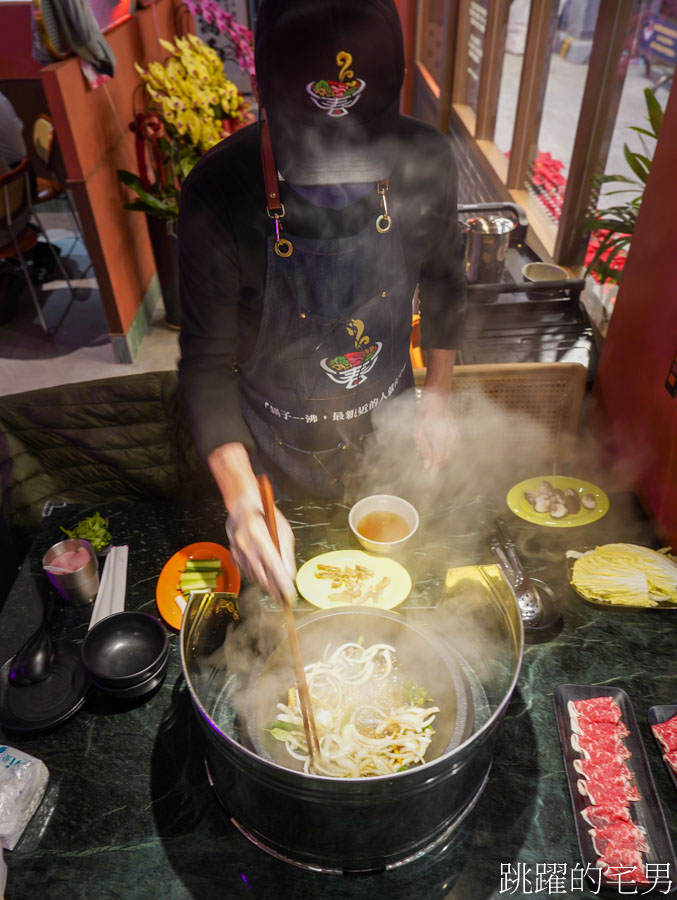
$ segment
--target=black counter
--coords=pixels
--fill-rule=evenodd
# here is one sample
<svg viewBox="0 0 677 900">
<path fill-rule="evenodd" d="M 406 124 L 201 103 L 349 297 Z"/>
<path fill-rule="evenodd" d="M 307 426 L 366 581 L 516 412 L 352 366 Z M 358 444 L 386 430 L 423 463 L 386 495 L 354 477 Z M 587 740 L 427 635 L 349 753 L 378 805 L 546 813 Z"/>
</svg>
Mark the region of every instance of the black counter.
<svg viewBox="0 0 677 900">
<path fill-rule="evenodd" d="M 419 860 L 387 873 L 358 876 L 332 876 L 306 872 L 274 859 L 247 841 L 234 827 L 212 793 L 204 772 L 198 734 L 181 672 L 177 633 L 172 633 L 169 670 L 162 688 L 149 698 L 123 704 L 92 692 L 77 716 L 51 732 L 33 736 L 0 732 L 2 741 L 43 759 L 51 773 L 44 801 L 14 851 L 4 853 L 9 869 L 6 900 L 48 898 L 72 900 L 214 898 L 426 900 L 479 900 L 536 893 L 537 872 L 564 871 L 568 890 L 549 892 L 572 898 L 593 898 L 597 892 L 571 888 L 570 874 L 580 858 L 553 708 L 553 691 L 561 682 L 602 683 L 626 689 L 633 704 L 673 840 L 677 838 L 677 798 L 646 723 L 650 705 L 677 701 L 676 612 L 600 609 L 582 601 L 567 584 L 563 559 L 565 550 L 614 539 L 655 545 L 653 536 L 632 495 L 614 495 L 606 518 L 582 528 L 552 529 L 522 522 L 500 504 L 477 503 L 478 518 L 498 511 L 505 519 L 531 574 L 552 586 L 563 610 L 563 629 L 547 642 L 527 644 L 518 684 L 501 727 L 490 781 L 473 813 L 446 844 Z M 46 584 L 39 568 L 43 552 L 62 535 L 59 528 L 97 510 L 108 516 L 115 544 L 130 544 L 127 607 L 155 612 L 155 585 L 164 563 L 176 550 L 199 539 L 225 543 L 223 510 L 215 503 L 196 508 L 122 503 L 67 507 L 46 517 L 0 617 L 1 662 L 11 657 L 38 622 Z M 406 605 L 430 605 L 441 595 L 446 567 L 493 561 L 473 526 L 454 527 L 454 515 L 446 518 L 441 536 L 433 521 L 424 522 L 409 557 L 415 587 Z M 354 545 L 347 527 L 347 508 L 339 505 L 296 506 L 281 504 L 296 530 L 298 562 L 324 551 Z M 52 633 L 80 641 L 87 629 L 91 608 L 58 606 Z"/>
</svg>

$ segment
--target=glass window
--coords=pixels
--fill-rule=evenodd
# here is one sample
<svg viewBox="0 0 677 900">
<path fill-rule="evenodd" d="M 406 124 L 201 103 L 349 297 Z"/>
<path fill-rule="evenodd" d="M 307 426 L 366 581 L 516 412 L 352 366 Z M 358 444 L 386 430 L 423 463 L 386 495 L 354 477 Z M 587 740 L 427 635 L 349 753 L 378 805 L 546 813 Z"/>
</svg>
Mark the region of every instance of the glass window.
<svg viewBox="0 0 677 900">
<path fill-rule="evenodd" d="M 516 110 L 522 70 L 528 23 L 531 5 L 531 0 L 513 0 L 510 7 L 507 29 L 506 45 L 502 68 L 501 82 L 498 103 L 494 141 L 500 150 L 507 155 L 512 143 Z"/>
<path fill-rule="evenodd" d="M 588 65 L 597 15 L 598 3 L 588 0 L 584 2 L 564 4 L 558 25 L 560 30 L 554 35 L 540 129 L 526 188 L 536 199 L 553 222 L 559 222 L 562 208 L 579 116 L 588 70 Z"/>
<path fill-rule="evenodd" d="M 636 179 L 627 162 L 624 153 L 625 143 L 633 151 L 652 159 L 657 141 L 631 130 L 635 127 L 651 130 L 647 120 L 647 109 L 644 91 L 648 88 L 652 90 L 661 107 L 665 109 L 675 70 L 675 60 L 677 56 L 677 0 L 646 0 L 632 20 L 622 61 L 625 71 L 625 79 L 605 167 L 605 175 L 620 175 Z M 598 202 L 599 208 L 605 208 L 631 198 L 632 194 L 609 194 L 623 186 L 611 184 L 601 192 Z"/>
</svg>

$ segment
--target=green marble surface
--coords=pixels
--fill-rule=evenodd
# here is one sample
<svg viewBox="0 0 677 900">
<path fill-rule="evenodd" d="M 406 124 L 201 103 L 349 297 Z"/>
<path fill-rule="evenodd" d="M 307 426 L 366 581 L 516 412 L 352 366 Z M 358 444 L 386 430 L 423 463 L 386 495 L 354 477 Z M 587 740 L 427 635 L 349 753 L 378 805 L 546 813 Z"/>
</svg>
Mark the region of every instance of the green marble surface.
<svg viewBox="0 0 677 900">
<path fill-rule="evenodd" d="M 599 609 L 581 600 L 566 583 L 564 551 L 616 539 L 656 545 L 651 532 L 632 495 L 614 495 L 608 516 L 584 528 L 554 529 L 528 524 L 480 497 L 429 514 L 403 560 L 415 585 L 406 606 L 432 606 L 441 595 L 446 567 L 492 562 L 479 533 L 479 520 L 502 514 L 530 572 L 553 587 L 564 617 L 561 630 L 547 641 L 527 643 L 518 683 L 501 726 L 490 780 L 473 813 L 445 845 L 416 862 L 387 873 L 358 876 L 332 876 L 309 873 L 269 857 L 239 834 L 218 804 L 205 777 L 196 725 L 181 672 L 177 634 L 172 632 L 168 678 L 154 696 L 123 704 L 92 691 L 78 715 L 49 733 L 31 736 L 0 731 L 2 741 L 43 759 L 51 773 L 46 797 L 14 851 L 4 853 L 9 870 L 6 900 L 45 898 L 84 900 L 177 898 L 280 898 L 336 900 L 436 900 L 487 900 L 500 897 L 553 896 L 590 899 L 599 893 L 570 881 L 571 868 L 580 860 L 552 701 L 553 691 L 560 683 L 600 683 L 623 688 L 631 699 L 673 841 L 677 838 L 677 797 L 651 736 L 646 717 L 650 705 L 677 701 L 676 612 Z M 110 519 L 115 544 L 130 544 L 127 607 L 155 612 L 155 584 L 164 563 L 178 548 L 198 540 L 225 541 L 223 510 L 213 504 L 190 510 L 169 506 L 118 503 L 56 509 L 44 522 L 0 617 L 1 661 L 10 658 L 37 624 L 47 586 L 40 569 L 41 554 L 60 537 L 60 528 L 98 509 Z M 298 562 L 327 550 L 356 545 L 347 528 L 347 507 L 339 505 L 282 505 L 296 532 Z M 80 641 L 86 632 L 91 609 L 59 606 L 52 633 Z M 550 873 L 563 866 L 565 878 L 537 883 L 537 866 Z M 511 866 L 514 880 L 502 879 L 502 866 Z"/>
</svg>

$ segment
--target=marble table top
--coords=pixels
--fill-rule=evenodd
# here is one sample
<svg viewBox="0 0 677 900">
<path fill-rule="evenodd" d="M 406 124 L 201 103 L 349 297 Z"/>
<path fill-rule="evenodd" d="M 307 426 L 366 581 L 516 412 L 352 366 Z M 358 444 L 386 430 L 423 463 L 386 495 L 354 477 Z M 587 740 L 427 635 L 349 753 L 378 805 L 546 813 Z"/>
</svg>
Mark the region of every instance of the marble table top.
<svg viewBox="0 0 677 900">
<path fill-rule="evenodd" d="M 580 859 L 553 706 L 553 692 L 560 683 L 600 683 L 625 689 L 631 699 L 673 842 L 677 841 L 677 797 L 649 731 L 646 712 L 651 705 L 677 702 L 676 612 L 596 608 L 580 599 L 566 582 L 564 551 L 610 540 L 626 540 L 656 546 L 654 536 L 632 494 L 613 495 L 610 512 L 599 522 L 576 529 L 547 529 L 515 518 L 503 505 L 477 498 L 461 510 L 447 509 L 426 518 L 404 561 L 415 584 L 406 606 L 432 606 L 441 593 L 447 567 L 493 562 L 479 534 L 479 521 L 499 512 L 514 537 L 530 574 L 552 586 L 563 613 L 562 629 L 548 640 L 526 644 L 519 680 L 500 728 L 490 780 L 473 813 L 444 845 L 417 861 L 385 873 L 356 876 L 333 876 L 304 871 L 271 857 L 247 841 L 231 823 L 213 795 L 205 775 L 196 725 L 181 670 L 177 632 L 172 632 L 168 676 L 157 694 L 124 704 L 92 691 L 76 717 L 49 732 L 32 736 L 0 731 L 0 741 L 41 758 L 51 771 L 46 796 L 14 851 L 4 853 L 9 868 L 6 900 L 42 897 L 73 900 L 215 898 L 280 898 L 336 900 L 436 900 L 474 900 L 535 894 L 587 898 L 599 895 L 595 888 L 571 882 L 571 872 Z M 225 543 L 223 509 L 214 501 L 194 510 L 170 505 L 106 503 L 59 508 L 46 517 L 0 615 L 1 663 L 13 655 L 38 623 L 47 586 L 39 564 L 45 550 L 61 537 L 60 529 L 97 510 L 109 517 L 114 543 L 130 545 L 126 606 L 157 614 L 154 586 L 165 561 L 181 547 L 202 539 Z M 347 526 L 347 507 L 337 504 L 299 505 L 280 504 L 295 529 L 299 562 L 326 550 L 356 546 Z M 58 606 L 52 632 L 79 641 L 84 637 L 92 608 Z"/>
</svg>

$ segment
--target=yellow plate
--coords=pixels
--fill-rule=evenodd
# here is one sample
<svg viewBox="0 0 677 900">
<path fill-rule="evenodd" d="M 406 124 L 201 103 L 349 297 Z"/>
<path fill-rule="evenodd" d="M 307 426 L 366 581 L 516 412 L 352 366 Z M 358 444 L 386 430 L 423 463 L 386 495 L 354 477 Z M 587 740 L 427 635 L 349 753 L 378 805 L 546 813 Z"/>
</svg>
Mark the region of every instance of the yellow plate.
<svg viewBox="0 0 677 900">
<path fill-rule="evenodd" d="M 370 554 L 357 550 L 338 550 L 319 555 L 307 561 L 298 571 L 296 581 L 299 592 L 309 603 L 321 609 L 329 609 L 349 605 L 355 605 L 383 609 L 391 609 L 402 603 L 410 593 L 412 584 L 409 574 L 403 566 L 390 558 Z M 370 599 L 362 602 L 358 600 L 351 602 L 330 599 L 329 594 L 341 593 L 341 588 L 333 588 L 330 580 L 316 577 L 317 565 L 333 566 L 342 569 L 347 566 L 353 567 L 359 565 L 369 569 L 374 575 L 362 583 L 363 590 L 376 585 L 383 577 L 388 577 L 390 581 L 382 592 L 377 600 Z"/>
<path fill-rule="evenodd" d="M 528 479 L 519 483 L 510 489 L 506 498 L 507 506 L 519 517 L 531 523 L 555 527 L 570 527 L 586 525 L 598 520 L 606 514 L 609 508 L 609 499 L 605 492 L 592 483 L 574 477 L 564 476 L 550 476 L 546 475 Z M 592 510 L 582 506 L 577 513 L 567 515 L 559 519 L 553 518 L 548 512 L 538 513 L 524 495 L 526 491 L 536 491 L 543 480 L 547 481 L 556 489 L 565 490 L 572 487 L 580 495 L 588 493 L 595 497 L 596 505 Z"/>
</svg>

